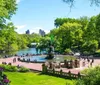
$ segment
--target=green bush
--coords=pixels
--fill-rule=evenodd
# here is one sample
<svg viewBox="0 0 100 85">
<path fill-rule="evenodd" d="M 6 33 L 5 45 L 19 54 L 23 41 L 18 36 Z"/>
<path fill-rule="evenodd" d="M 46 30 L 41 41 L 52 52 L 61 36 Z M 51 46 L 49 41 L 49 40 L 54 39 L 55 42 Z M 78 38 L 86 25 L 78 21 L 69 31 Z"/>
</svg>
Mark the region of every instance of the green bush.
<svg viewBox="0 0 100 85">
<path fill-rule="evenodd" d="M 75 85 L 85 85 L 83 80 L 79 79 L 78 79 Z"/>
<path fill-rule="evenodd" d="M 66 48 L 65 50 L 65 54 L 72 54 L 72 53 L 71 49 Z"/>
<path fill-rule="evenodd" d="M 70 81 L 72 82 L 68 81 L 67 80 L 66 85 L 76 85 L 77 81 L 73 80 Z"/>
<path fill-rule="evenodd" d="M 22 67 L 19 68 L 19 72 L 29 72 L 29 69 L 22 66 Z"/>
<path fill-rule="evenodd" d="M 82 81 L 80 82 L 84 82 L 82 83 L 84 84 L 80 83 L 79 84 L 80 81 L 78 81 L 78 83 L 77 85 L 100 85 L 100 66 L 96 66 L 96 67 L 88 69 L 87 69 L 81 72 L 85 74 L 85 77 L 80 80 Z"/>
<path fill-rule="evenodd" d="M 19 70 L 18 69 L 16 66 L 12 66 L 8 65 L 8 68 L 6 70 L 11 72 L 15 72 Z"/>
<path fill-rule="evenodd" d="M 6 65 L 1 64 L 0 67 L 1 67 L 5 70 L 4 71 L 14 72 L 18 71 L 18 68 L 16 66 Z"/>
<path fill-rule="evenodd" d="M 3 71 L 10 72 L 18 72 L 16 71 L 23 72 L 29 72 L 29 69 L 24 67 L 17 68 L 16 66 L 8 65 L 1 64 L 0 67 L 1 67 L 5 70 Z"/>
</svg>

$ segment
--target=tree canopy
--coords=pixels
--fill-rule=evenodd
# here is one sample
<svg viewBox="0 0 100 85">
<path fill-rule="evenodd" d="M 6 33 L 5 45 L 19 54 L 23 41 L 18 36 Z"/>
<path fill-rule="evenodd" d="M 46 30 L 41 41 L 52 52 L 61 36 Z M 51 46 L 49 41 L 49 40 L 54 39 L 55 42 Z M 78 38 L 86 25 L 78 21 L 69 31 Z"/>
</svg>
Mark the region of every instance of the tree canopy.
<svg viewBox="0 0 100 85">
<path fill-rule="evenodd" d="M 6 0 L 8 1 L 4 0 L 0 0 L 0 17 L 3 17 L 8 19 L 11 18 L 12 15 L 15 14 L 17 8 L 16 5 L 17 7 L 16 0 Z"/>
<path fill-rule="evenodd" d="M 0 0 L 0 25 L 2 23 L 7 19 L 11 19 L 12 15 L 16 13 L 17 6 L 16 1 L 17 0 Z"/>
<path fill-rule="evenodd" d="M 75 52 L 78 51 L 84 54 L 91 54 L 95 53 L 97 49 L 100 49 L 100 31 L 99 33 L 100 29 L 100 25 L 99 27 L 100 23 L 99 25 L 100 21 L 100 14 L 96 15 L 98 16 L 93 16 L 89 18 L 85 16 L 75 19 L 76 18 L 59 18 L 55 19 L 54 24 L 56 28 L 54 28 L 54 29 L 50 31 L 49 35 L 54 35 L 56 44 L 58 45 L 56 47 L 55 45 L 55 50 L 60 52 L 63 53 L 67 50 L 65 49 L 70 49 Z"/>
</svg>

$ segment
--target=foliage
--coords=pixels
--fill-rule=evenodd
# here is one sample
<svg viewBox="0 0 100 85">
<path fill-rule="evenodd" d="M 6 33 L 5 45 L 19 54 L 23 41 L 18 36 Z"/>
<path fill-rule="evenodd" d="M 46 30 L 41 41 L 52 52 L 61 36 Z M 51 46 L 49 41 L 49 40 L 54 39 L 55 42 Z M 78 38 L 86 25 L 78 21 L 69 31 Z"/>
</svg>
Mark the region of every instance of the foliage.
<svg viewBox="0 0 100 85">
<path fill-rule="evenodd" d="M 59 52 L 60 53 L 66 52 L 65 51 L 66 49 L 70 49 L 74 52 L 79 52 L 83 54 L 85 53 L 86 54 L 92 54 L 90 53 L 94 54 L 96 50 L 100 48 L 100 40 L 99 35 L 100 37 L 100 32 L 98 31 L 100 31 L 99 27 L 100 27 L 99 25 L 100 21 L 100 14 L 96 15 L 98 16 L 93 16 L 89 18 L 85 16 L 81 17 L 77 19 L 71 18 L 58 18 L 56 19 L 54 24 L 56 24 L 54 25 L 57 27 L 50 31 L 49 35 L 48 33 L 48 37 L 50 35 L 54 35 L 56 44 L 55 47 L 55 51 Z"/>
<path fill-rule="evenodd" d="M 1 67 L 5 70 L 3 71 L 12 72 L 16 72 L 18 69 L 16 66 L 6 65 L 1 64 L 0 67 Z"/>
<path fill-rule="evenodd" d="M 84 43 L 82 47 L 83 49 L 84 50 L 90 53 L 94 53 L 98 48 L 98 42 L 95 40 L 90 40 L 92 41 L 88 41 Z"/>
<path fill-rule="evenodd" d="M 20 49 L 25 49 L 23 48 L 31 47 L 31 43 L 35 42 L 38 43 L 39 43 L 41 37 L 37 34 L 33 34 L 29 35 L 25 34 L 19 34 L 14 31 L 15 29 L 16 28 L 12 25 L 14 24 L 11 25 L 6 27 L 1 30 L 0 31 L 0 51 L 11 52 L 12 51 L 16 51 Z"/>
<path fill-rule="evenodd" d="M 78 43 L 82 41 L 82 37 L 83 31 L 82 33 L 81 25 L 77 23 L 64 23 L 63 25 L 58 28 L 58 36 L 57 34 L 58 41 L 58 43 L 59 41 L 61 48 L 62 46 L 61 51 L 65 52 L 63 51 L 67 48 L 71 48 L 69 49 L 73 48 L 74 50 L 74 48 L 78 49 L 79 48 L 79 44 L 81 43 Z M 76 46 L 78 47 L 75 47 Z"/>
<path fill-rule="evenodd" d="M 16 0 L 6 0 L 8 1 L 4 0 L 0 0 L 0 23 L 0 27 L 4 26 L 2 25 L 1 24 L 2 23 L 7 19 L 10 19 L 11 18 L 13 14 L 15 14 L 17 7 Z"/>
<path fill-rule="evenodd" d="M 68 81 L 67 80 L 66 85 L 76 85 L 77 81 L 74 80 L 70 80 L 73 82 Z"/>
<path fill-rule="evenodd" d="M 87 69 L 82 72 L 82 73 L 86 75 L 87 76 L 82 79 L 82 80 L 84 83 L 84 85 L 99 85 L 100 81 L 100 66 L 95 66 L 97 67 Z"/>
<path fill-rule="evenodd" d="M 2 67 L 3 68 L 5 72 L 18 72 L 16 71 L 23 72 L 29 72 L 29 69 L 24 67 L 19 67 L 21 68 L 15 67 L 17 66 L 7 65 L 1 64 L 0 67 Z"/>
<path fill-rule="evenodd" d="M 79 79 L 78 79 L 76 83 L 76 85 L 85 85 L 83 80 Z"/>
<path fill-rule="evenodd" d="M 15 32 L 16 27 L 13 25 L 14 24 L 8 21 L 11 19 L 12 15 L 13 15 L 15 14 L 17 9 L 17 5 L 16 0 L 6 0 L 8 1 L 4 0 L 0 0 L 0 52 L 8 52 L 15 51 L 21 49 L 28 48 L 26 47 L 31 47 L 31 46 L 30 44 L 34 42 L 38 43 L 40 39 L 40 36 L 37 34 L 30 34 L 32 35 L 22 34 L 22 35 Z"/>
<path fill-rule="evenodd" d="M 41 51 L 44 51 L 49 50 L 47 49 L 49 46 L 50 38 L 48 37 L 42 37 L 40 40 L 39 44 L 37 44 L 36 49 L 38 49 L 38 51 L 40 51 L 39 53 L 41 54 Z"/>
<path fill-rule="evenodd" d="M 59 27 L 65 23 L 69 23 L 67 22 L 72 23 L 74 22 L 77 23 L 80 21 L 78 19 L 70 18 L 57 18 L 56 20 L 55 18 L 54 25 L 57 27 L 55 28 Z"/>
<path fill-rule="evenodd" d="M 4 73 L 3 75 L 3 68 L 0 67 L 0 85 L 10 85 L 10 81 Z"/>
<path fill-rule="evenodd" d="M 21 72 L 29 72 L 29 69 L 21 66 L 18 71 Z"/>
<path fill-rule="evenodd" d="M 65 54 L 71 54 L 72 53 L 71 49 L 65 49 Z"/>
<path fill-rule="evenodd" d="M 8 51 L 6 52 L 11 51 L 9 49 L 13 50 L 18 49 L 13 47 L 15 45 L 17 45 L 13 43 L 16 41 L 15 37 L 16 39 L 16 34 L 14 30 L 15 28 L 13 24 L 8 22 L 7 24 L 6 21 L 11 19 L 12 15 L 15 14 L 15 13 L 17 9 L 17 7 L 16 0 L 7 0 L 9 1 L 4 0 L 0 0 L 0 51 Z"/>
<path fill-rule="evenodd" d="M 18 48 L 14 48 L 13 46 L 17 47 L 16 46 L 16 43 L 15 45 L 16 39 L 16 32 L 14 30 L 15 28 L 13 24 L 12 23 L 8 23 L 1 31 L 0 29 L 1 35 L 0 33 L 1 36 L 0 37 L 2 41 L 0 43 L 2 48 L 1 49 L 6 51 L 9 52 L 9 51 L 17 49 Z"/>
<path fill-rule="evenodd" d="M 96 53 L 100 53 L 100 49 L 99 48 L 96 52 Z"/>
</svg>

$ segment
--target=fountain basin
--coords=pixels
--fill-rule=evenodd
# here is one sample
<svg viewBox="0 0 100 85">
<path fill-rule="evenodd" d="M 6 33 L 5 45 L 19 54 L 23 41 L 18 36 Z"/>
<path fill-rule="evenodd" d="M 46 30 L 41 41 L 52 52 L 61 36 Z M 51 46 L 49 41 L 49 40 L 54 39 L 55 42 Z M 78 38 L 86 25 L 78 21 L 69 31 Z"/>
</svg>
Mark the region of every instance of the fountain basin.
<svg viewBox="0 0 100 85">
<path fill-rule="evenodd" d="M 20 60 L 22 61 L 31 62 L 35 62 L 42 63 L 47 61 L 48 60 L 44 58 L 46 57 L 36 56 L 30 56 L 32 57 L 26 56 L 28 57 L 21 57 Z"/>
</svg>

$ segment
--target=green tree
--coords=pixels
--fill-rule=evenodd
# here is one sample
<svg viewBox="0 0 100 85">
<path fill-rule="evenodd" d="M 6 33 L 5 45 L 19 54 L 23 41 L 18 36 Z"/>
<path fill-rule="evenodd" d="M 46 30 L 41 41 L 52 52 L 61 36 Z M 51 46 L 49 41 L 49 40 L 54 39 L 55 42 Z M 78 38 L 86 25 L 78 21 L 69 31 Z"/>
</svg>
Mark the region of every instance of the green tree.
<svg viewBox="0 0 100 85">
<path fill-rule="evenodd" d="M 84 17 L 80 17 L 78 20 L 78 23 L 82 25 L 82 30 L 85 31 L 90 20 L 91 19 L 86 16 L 82 16 Z"/>
<path fill-rule="evenodd" d="M 2 20 L 9 19 L 11 18 L 13 14 L 15 14 L 17 7 L 16 0 L 0 0 L 0 23 Z"/>
<path fill-rule="evenodd" d="M 96 38 L 98 39 L 99 45 L 99 49 L 100 47 L 100 13 L 98 16 L 97 14 L 96 23 Z"/>
<path fill-rule="evenodd" d="M 16 48 L 12 47 L 15 45 L 15 47 L 17 46 L 16 41 L 16 34 L 15 30 L 14 32 L 15 28 L 12 23 L 8 23 L 1 31 L 1 46 L 2 46 L 1 50 L 4 50 L 8 52 L 8 51 L 15 50 L 15 49 L 18 50 Z"/>
<path fill-rule="evenodd" d="M 54 25 L 57 27 L 55 28 L 59 27 L 65 23 L 70 22 L 68 23 L 73 23 L 74 22 L 78 23 L 80 21 L 78 19 L 70 18 L 57 18 L 56 20 L 55 18 Z"/>
<path fill-rule="evenodd" d="M 91 54 L 95 53 L 95 52 L 98 48 L 98 41 L 96 40 L 88 40 L 87 42 L 86 40 L 82 46 L 82 50 L 84 54 L 85 53 Z"/>
<path fill-rule="evenodd" d="M 15 43 L 16 38 L 15 40 L 15 38 L 16 34 L 14 30 L 15 27 L 14 26 L 12 23 L 8 23 L 7 25 L 6 20 L 8 19 L 9 21 L 14 13 L 15 15 L 15 13 L 17 9 L 17 7 L 16 0 L 0 0 L 0 51 L 4 51 L 3 50 L 7 51 L 15 49 L 15 48 L 12 47 L 16 47 L 17 49 L 17 45 Z"/>
<path fill-rule="evenodd" d="M 96 27 L 96 16 L 92 16 L 90 19 L 89 24 L 88 22 L 87 27 L 85 31 L 84 32 L 84 38 L 86 39 L 87 37 L 87 40 L 91 40 L 96 39 L 96 34 L 97 36 L 96 30 L 97 32 Z"/>
<path fill-rule="evenodd" d="M 75 44 L 77 46 L 79 46 L 79 42 L 80 42 L 82 38 L 82 34 L 83 34 L 81 29 L 81 25 L 77 23 L 64 23 L 59 29 L 59 34 L 58 32 L 59 36 L 58 34 L 59 37 L 58 38 L 60 41 L 63 52 L 66 48 L 70 48 L 70 49 L 74 48 Z"/>
</svg>

